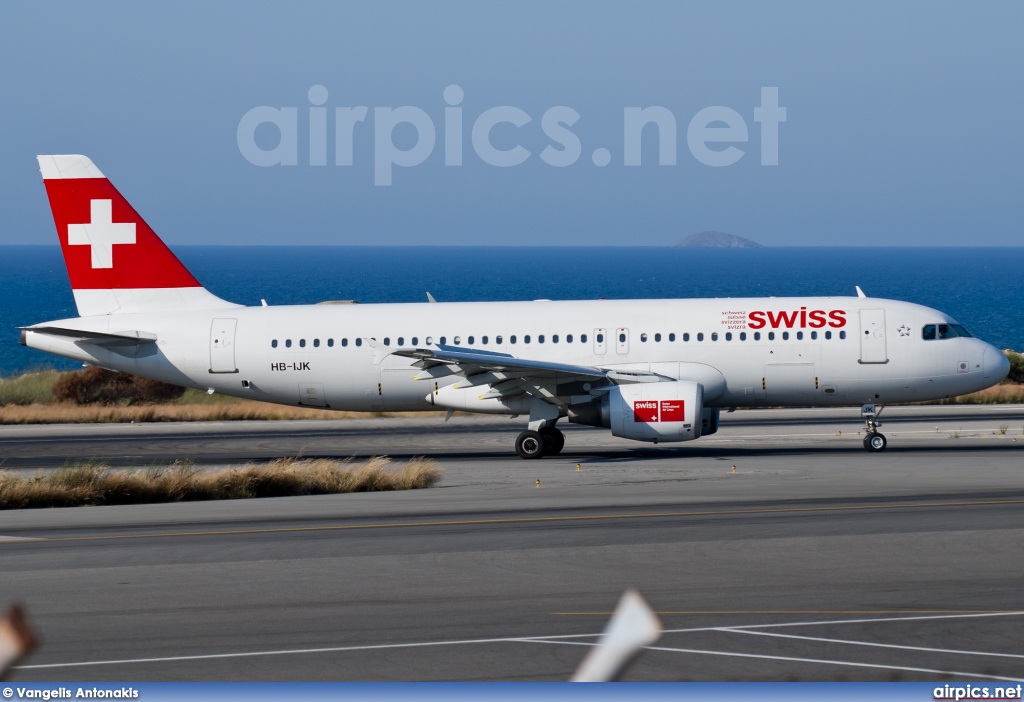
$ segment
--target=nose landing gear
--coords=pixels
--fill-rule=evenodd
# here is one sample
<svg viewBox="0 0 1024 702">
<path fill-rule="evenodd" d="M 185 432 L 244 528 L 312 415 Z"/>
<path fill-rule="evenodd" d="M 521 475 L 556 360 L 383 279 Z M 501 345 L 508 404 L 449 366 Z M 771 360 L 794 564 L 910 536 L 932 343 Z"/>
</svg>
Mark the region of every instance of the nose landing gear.
<svg viewBox="0 0 1024 702">
<path fill-rule="evenodd" d="M 873 403 L 863 404 L 861 413 L 865 420 L 865 437 L 863 441 L 863 445 L 865 449 L 871 452 L 882 452 L 887 446 L 887 438 L 877 430 L 881 425 L 877 418 L 885 407 L 880 407 L 877 411 Z"/>
</svg>

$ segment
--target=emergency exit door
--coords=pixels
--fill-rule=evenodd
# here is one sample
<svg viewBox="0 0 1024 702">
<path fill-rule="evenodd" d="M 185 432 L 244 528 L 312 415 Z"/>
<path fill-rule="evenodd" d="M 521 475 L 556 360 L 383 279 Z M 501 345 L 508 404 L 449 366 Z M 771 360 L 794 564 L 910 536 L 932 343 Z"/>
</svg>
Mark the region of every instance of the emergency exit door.
<svg viewBox="0 0 1024 702">
<path fill-rule="evenodd" d="M 860 314 L 860 344 L 861 352 L 860 363 L 888 363 L 885 326 L 885 309 L 861 309 Z"/>
<path fill-rule="evenodd" d="M 238 372 L 235 359 L 235 336 L 237 319 L 216 319 L 212 322 L 210 344 L 210 373 L 234 373 Z"/>
</svg>

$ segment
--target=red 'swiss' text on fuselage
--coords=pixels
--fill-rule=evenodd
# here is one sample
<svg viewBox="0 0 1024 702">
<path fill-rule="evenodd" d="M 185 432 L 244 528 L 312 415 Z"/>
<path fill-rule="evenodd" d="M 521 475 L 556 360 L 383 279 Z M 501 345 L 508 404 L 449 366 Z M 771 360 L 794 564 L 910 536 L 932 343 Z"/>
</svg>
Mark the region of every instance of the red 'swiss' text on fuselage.
<svg viewBox="0 0 1024 702">
<path fill-rule="evenodd" d="M 817 309 L 808 311 L 806 307 L 802 307 L 798 310 L 790 311 L 753 311 L 748 314 L 748 326 L 753 329 L 761 329 L 767 326 L 773 329 L 784 328 L 821 328 L 827 326 L 835 328 L 844 327 L 847 323 L 845 310 L 834 310 L 828 311 Z"/>
</svg>

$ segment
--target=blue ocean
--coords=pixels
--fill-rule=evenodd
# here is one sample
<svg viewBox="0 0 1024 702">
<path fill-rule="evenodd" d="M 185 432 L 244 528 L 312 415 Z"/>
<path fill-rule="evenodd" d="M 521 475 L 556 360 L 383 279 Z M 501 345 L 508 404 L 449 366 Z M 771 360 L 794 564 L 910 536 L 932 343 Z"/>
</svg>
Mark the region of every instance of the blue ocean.
<svg viewBox="0 0 1024 702">
<path fill-rule="evenodd" d="M 974 334 L 1002 348 L 1024 349 L 1024 248 L 837 248 L 685 249 L 642 247 L 249 247 L 175 246 L 175 253 L 206 287 L 225 300 L 257 306 L 264 297 L 270 305 L 313 303 L 331 299 L 353 299 L 364 303 L 424 301 L 427 290 L 439 301 L 725 297 L 815 295 L 854 295 L 857 284 L 870 296 L 901 299 L 938 308 L 954 316 Z M 58 246 L 9 246 L 0 248 L 0 376 L 40 367 L 75 368 L 76 364 L 19 346 L 17 327 L 77 315 Z"/>
</svg>

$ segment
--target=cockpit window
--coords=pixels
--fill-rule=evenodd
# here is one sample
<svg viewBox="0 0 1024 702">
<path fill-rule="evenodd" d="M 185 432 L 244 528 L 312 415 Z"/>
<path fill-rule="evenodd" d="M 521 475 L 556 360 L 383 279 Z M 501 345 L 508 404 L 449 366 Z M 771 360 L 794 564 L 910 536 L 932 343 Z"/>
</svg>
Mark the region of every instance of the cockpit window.
<svg viewBox="0 0 1024 702">
<path fill-rule="evenodd" d="M 957 324 L 953 324 L 952 327 L 956 332 L 957 336 L 970 338 L 973 336 L 962 326 Z"/>
<path fill-rule="evenodd" d="M 923 336 L 922 334 L 924 340 L 936 340 L 936 325 L 932 324 L 923 326 Z"/>
<path fill-rule="evenodd" d="M 938 339 L 946 339 L 955 338 L 957 335 L 951 325 L 945 324 L 938 324 Z"/>
</svg>

